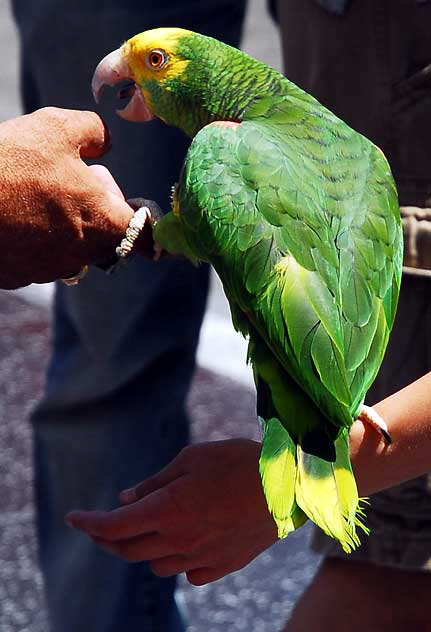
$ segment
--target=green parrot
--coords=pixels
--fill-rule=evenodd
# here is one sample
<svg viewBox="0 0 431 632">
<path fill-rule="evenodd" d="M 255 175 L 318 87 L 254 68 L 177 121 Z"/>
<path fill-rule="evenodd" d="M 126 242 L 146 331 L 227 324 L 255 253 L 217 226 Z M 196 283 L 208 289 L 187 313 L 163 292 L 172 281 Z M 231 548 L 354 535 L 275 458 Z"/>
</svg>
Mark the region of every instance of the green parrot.
<svg viewBox="0 0 431 632">
<path fill-rule="evenodd" d="M 160 28 L 138 34 L 102 60 L 94 73 L 92 88 L 97 100 L 105 84 L 114 85 L 125 78 L 134 83 L 119 94 L 133 97 L 119 115 L 131 121 L 147 121 L 155 116 L 180 128 L 193 139 L 173 194 L 172 210 L 153 224 L 153 237 L 159 248 L 188 257 L 193 262 L 210 262 L 220 277 L 230 306 L 234 327 L 249 339 L 249 355 L 257 390 L 257 412 L 262 427 L 261 478 L 268 505 L 281 538 L 304 523 L 308 517 L 349 551 L 359 545 L 357 526 L 366 529 L 349 457 L 349 429 L 358 417 L 380 429 L 389 442 L 386 425 L 373 410 L 362 406 L 366 394 L 380 367 L 396 311 L 402 269 L 402 235 L 397 194 L 389 166 L 382 152 L 296 85 L 270 67 L 214 39 L 180 28 Z"/>
</svg>

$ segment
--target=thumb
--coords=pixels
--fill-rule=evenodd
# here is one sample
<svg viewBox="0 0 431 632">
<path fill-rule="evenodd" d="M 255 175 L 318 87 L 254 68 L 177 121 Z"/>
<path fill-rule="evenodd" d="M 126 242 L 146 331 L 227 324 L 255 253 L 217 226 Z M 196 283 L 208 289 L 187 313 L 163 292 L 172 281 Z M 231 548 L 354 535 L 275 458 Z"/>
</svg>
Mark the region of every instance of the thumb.
<svg viewBox="0 0 431 632">
<path fill-rule="evenodd" d="M 134 214 L 133 210 L 126 201 L 110 190 L 106 190 L 106 194 L 110 211 L 109 216 L 110 221 L 117 226 L 117 228 L 120 232 L 122 237 L 124 237 L 130 221 Z"/>
<path fill-rule="evenodd" d="M 93 165 L 86 167 L 97 180 L 100 185 L 102 185 L 107 202 L 106 206 L 110 209 L 109 218 L 112 223 L 117 226 L 119 231 L 124 235 L 130 220 L 134 213 L 133 210 L 125 200 L 124 196 L 120 188 L 107 168 L 101 165 Z"/>
<path fill-rule="evenodd" d="M 102 165 L 97 164 L 93 165 L 90 165 L 89 168 L 93 174 L 102 185 L 106 191 L 109 191 L 118 197 L 122 200 L 125 199 L 123 194 L 119 186 L 108 169 Z"/>
</svg>

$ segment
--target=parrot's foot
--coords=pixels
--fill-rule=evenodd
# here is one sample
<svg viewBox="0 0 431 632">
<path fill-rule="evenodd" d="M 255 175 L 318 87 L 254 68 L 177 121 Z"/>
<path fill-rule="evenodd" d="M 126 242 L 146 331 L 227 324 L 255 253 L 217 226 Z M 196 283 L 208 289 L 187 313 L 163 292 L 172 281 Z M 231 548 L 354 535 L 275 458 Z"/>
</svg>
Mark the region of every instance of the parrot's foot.
<svg viewBox="0 0 431 632">
<path fill-rule="evenodd" d="M 116 253 L 120 260 L 129 257 L 135 247 L 135 242 L 141 234 L 145 226 L 151 217 L 150 209 L 146 206 L 140 206 L 135 212 L 130 221 L 125 235 L 120 244 L 116 249 Z"/>
<path fill-rule="evenodd" d="M 135 212 L 141 209 L 146 209 L 147 218 L 144 226 L 143 226 L 139 236 L 136 241 L 136 251 L 137 251 L 146 258 L 157 262 L 164 254 L 164 250 L 153 240 L 153 226 L 163 217 L 163 213 L 156 202 L 141 197 L 126 200 Z"/>
<path fill-rule="evenodd" d="M 151 225 L 163 217 L 163 213 L 159 206 L 155 201 L 147 199 L 142 197 L 132 198 L 127 200 L 127 202 L 133 209 L 135 211 L 142 207 L 147 207 L 148 211 L 149 222 Z"/>
<path fill-rule="evenodd" d="M 392 443 L 392 439 L 389 433 L 388 428 L 386 423 L 375 410 L 371 407 L 363 405 L 359 414 L 358 419 L 365 423 L 370 425 L 382 434 L 386 444 L 389 445 Z"/>
</svg>

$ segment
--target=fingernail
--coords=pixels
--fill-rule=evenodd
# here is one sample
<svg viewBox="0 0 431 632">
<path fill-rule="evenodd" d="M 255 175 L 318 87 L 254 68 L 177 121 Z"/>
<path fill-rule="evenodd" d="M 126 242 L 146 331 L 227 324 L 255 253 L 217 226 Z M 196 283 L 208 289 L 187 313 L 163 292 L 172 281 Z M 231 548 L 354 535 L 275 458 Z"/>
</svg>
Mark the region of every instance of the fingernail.
<svg viewBox="0 0 431 632">
<path fill-rule="evenodd" d="M 65 522 L 67 525 L 68 526 L 72 528 L 75 528 L 75 524 L 72 518 L 67 516 L 65 518 Z"/>
<path fill-rule="evenodd" d="M 79 528 L 79 524 L 80 520 L 79 511 L 73 510 L 75 511 L 70 511 L 65 517 L 65 521 L 67 525 L 73 528 Z"/>
</svg>

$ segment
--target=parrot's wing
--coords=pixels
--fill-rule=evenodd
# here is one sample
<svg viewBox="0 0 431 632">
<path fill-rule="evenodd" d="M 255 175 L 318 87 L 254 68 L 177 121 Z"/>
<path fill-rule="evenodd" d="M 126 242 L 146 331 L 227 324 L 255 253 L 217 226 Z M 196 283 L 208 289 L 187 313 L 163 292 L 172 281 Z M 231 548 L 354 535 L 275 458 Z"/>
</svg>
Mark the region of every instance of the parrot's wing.
<svg viewBox="0 0 431 632">
<path fill-rule="evenodd" d="M 400 281 L 402 240 L 396 190 L 388 165 L 382 153 L 369 141 L 354 131 L 312 99 L 304 102 L 296 97 L 264 99 L 252 106 L 238 127 L 211 124 L 198 133 L 189 150 L 179 188 L 181 216 L 196 252 L 203 252 L 219 273 L 239 328 L 246 333 L 248 322 L 258 331 L 281 364 L 334 424 L 349 426 L 380 366 L 395 313 Z"/>
</svg>

